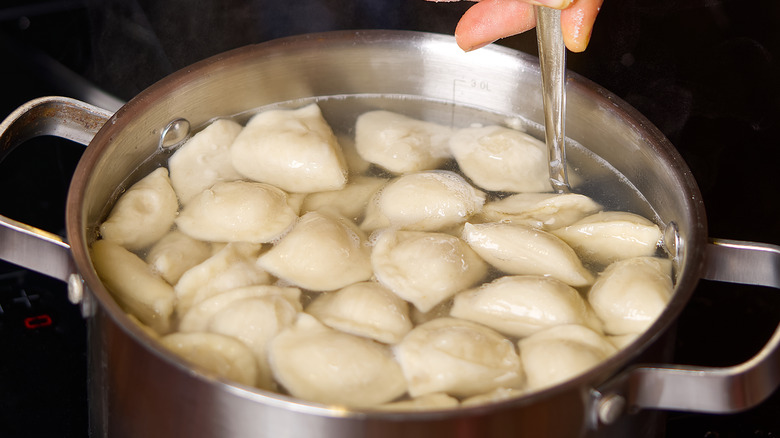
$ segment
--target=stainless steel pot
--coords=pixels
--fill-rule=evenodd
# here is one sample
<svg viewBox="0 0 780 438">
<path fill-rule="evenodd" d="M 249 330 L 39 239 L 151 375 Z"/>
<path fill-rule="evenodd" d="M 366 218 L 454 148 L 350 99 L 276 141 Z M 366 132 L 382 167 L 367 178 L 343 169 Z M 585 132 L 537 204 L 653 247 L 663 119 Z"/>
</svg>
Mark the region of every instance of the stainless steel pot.
<svg viewBox="0 0 780 438">
<path fill-rule="evenodd" d="M 641 193 L 659 222 L 666 227 L 665 244 L 676 260 L 676 291 L 665 313 L 633 344 L 591 371 L 571 381 L 528 396 L 484 406 L 423 413 L 385 413 L 345 410 L 301 402 L 284 396 L 236 386 L 188 366 L 155 343 L 123 313 L 96 276 L 87 248 L 118 187 L 157 150 L 161 142 L 176 142 L 192 128 L 221 116 L 230 116 L 273 103 L 329 96 L 369 95 L 408 99 L 416 96 L 446 104 L 452 119 L 459 117 L 457 108 L 470 107 L 542 121 L 538 59 L 496 45 L 464 54 L 448 36 L 408 32 L 360 31 L 305 35 L 237 49 L 203 61 L 163 79 L 113 113 L 68 98 L 46 97 L 23 105 L 0 125 L 0 158 L 24 140 L 37 135 L 56 135 L 88 145 L 73 177 L 66 209 L 67 240 L 0 216 L 0 258 L 66 281 L 71 300 L 80 305 L 89 325 L 90 426 L 93 436 L 414 437 L 506 437 L 653 436 L 657 410 L 683 410 L 728 413 L 755 406 L 772 393 L 780 381 L 780 329 L 757 356 L 741 365 L 724 369 L 642 364 L 668 362 L 674 323 L 700 278 L 780 287 L 780 246 L 708 239 L 704 206 L 697 185 L 681 157 L 657 129 L 620 99 L 578 75 L 569 73 L 567 135 L 608 163 Z"/>
</svg>

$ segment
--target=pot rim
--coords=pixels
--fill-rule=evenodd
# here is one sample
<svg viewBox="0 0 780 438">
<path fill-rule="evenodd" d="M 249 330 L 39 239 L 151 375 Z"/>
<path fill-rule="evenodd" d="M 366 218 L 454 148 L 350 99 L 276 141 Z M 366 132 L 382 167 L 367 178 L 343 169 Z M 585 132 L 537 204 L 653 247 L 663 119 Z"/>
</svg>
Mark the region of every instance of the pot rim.
<svg viewBox="0 0 780 438">
<path fill-rule="evenodd" d="M 605 103 L 615 117 L 645 134 L 654 152 L 674 170 L 678 188 L 685 192 L 692 223 L 697 227 L 690 231 L 677 252 L 685 255 L 679 267 L 674 293 L 666 309 L 652 325 L 627 347 L 587 372 L 557 385 L 514 398 L 473 406 L 453 409 L 397 412 L 373 410 L 349 409 L 318 404 L 255 388 L 246 387 L 200 372 L 197 377 L 232 392 L 264 404 L 279 405 L 293 410 L 334 417 L 374 417 L 407 419 L 411 417 L 423 419 L 447 418 L 528 405 L 579 388 L 586 398 L 591 390 L 631 364 L 632 360 L 666 332 L 675 321 L 688 301 L 702 275 L 707 234 L 707 223 L 702 196 L 692 174 L 677 150 L 651 122 L 627 103 L 609 91 L 574 72 L 567 71 L 567 84 L 570 92 L 582 93 L 592 100 Z M 411 40 L 455 45 L 454 36 L 414 31 L 357 30 L 326 32 L 298 35 L 233 49 L 195 63 L 169 75 L 144 90 L 119 109 L 94 137 L 78 164 L 69 188 L 66 209 L 66 231 L 75 263 L 88 288 L 112 320 L 137 342 L 143 345 L 156 355 L 184 372 L 190 372 L 194 368 L 164 348 L 125 314 L 100 281 L 90 261 L 84 213 L 82 207 L 92 171 L 101 158 L 106 147 L 128 122 L 163 96 L 174 92 L 181 85 L 195 78 L 208 78 L 209 73 L 229 67 L 243 59 L 262 56 L 271 57 L 292 47 L 322 49 L 330 45 L 386 44 L 405 47 Z M 538 72 L 538 58 L 512 49 L 494 44 L 480 49 L 486 55 L 515 58 L 527 64 L 527 68 Z"/>
</svg>

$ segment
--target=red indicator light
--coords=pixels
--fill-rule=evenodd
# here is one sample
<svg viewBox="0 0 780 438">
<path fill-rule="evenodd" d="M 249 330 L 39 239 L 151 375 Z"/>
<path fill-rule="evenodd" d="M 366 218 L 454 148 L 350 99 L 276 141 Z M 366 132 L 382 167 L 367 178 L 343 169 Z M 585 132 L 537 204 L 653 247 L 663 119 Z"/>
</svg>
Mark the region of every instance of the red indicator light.
<svg viewBox="0 0 780 438">
<path fill-rule="evenodd" d="M 30 317 L 24 319 L 24 324 L 27 329 L 32 329 L 44 327 L 52 325 L 52 320 L 50 316 L 46 314 L 41 314 L 41 315 Z"/>
</svg>

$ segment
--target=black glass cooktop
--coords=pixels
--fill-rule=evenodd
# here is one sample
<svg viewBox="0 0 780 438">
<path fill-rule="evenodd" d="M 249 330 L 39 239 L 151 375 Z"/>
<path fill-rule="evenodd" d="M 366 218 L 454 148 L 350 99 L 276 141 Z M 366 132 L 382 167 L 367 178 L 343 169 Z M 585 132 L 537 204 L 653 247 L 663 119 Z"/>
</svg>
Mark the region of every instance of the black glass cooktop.
<svg viewBox="0 0 780 438">
<path fill-rule="evenodd" d="M 569 56 L 569 67 L 625 99 L 658 126 L 680 151 L 701 187 L 707 211 L 710 236 L 780 244 L 780 208 L 777 164 L 780 160 L 780 16 L 780 2 L 761 0 L 746 3 L 736 0 L 605 0 L 589 50 Z M 9 1 L 0 6 L 0 81 L 5 85 L 0 97 L 0 118 L 31 98 L 55 94 L 87 99 L 84 89 L 57 72 L 61 65 L 121 100 L 127 100 L 154 81 L 197 60 L 242 45 L 293 34 L 337 29 L 386 28 L 452 33 L 456 19 L 469 4 L 431 4 L 418 0 L 308 0 L 280 2 L 254 0 L 200 1 L 195 9 L 187 1 L 93 0 Z M 80 437 L 87 436 L 85 326 L 77 308 L 68 302 L 61 282 L 0 262 L 0 437 Z M 780 294 L 767 288 L 725 285 L 703 281 L 680 319 L 675 353 L 677 363 L 724 366 L 740 363 L 755 354 L 780 320 Z M 0 213 L 52 232 L 62 232 L 65 192 L 82 147 L 56 139 L 37 139 L 14 151 L 0 166 Z M 758 407 L 742 414 L 726 416 L 670 413 L 666 425 L 668 438 L 780 437 L 780 398 L 777 394 Z M 531 33 L 503 40 L 500 44 L 535 53 L 535 35 Z"/>
</svg>

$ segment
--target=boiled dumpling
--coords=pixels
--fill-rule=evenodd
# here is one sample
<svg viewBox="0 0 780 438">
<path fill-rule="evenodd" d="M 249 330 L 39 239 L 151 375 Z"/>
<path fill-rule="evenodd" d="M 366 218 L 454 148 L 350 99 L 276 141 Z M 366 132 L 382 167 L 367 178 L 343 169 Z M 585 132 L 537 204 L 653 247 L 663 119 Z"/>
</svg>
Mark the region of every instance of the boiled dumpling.
<svg viewBox="0 0 780 438">
<path fill-rule="evenodd" d="M 671 277 L 672 267 L 670 260 L 652 257 L 639 257 L 618 261 L 608 266 L 600 275 L 588 293 L 588 299 L 597 315 L 604 321 L 605 332 L 612 335 L 622 335 L 642 332 L 650 326 L 664 310 L 671 297 L 673 286 Z"/>
<path fill-rule="evenodd" d="M 550 277 L 532 276 L 506 276 L 472 290 L 462 292 L 455 296 L 451 312 L 452 316 L 477 322 L 510 336 L 524 337 L 554 325 L 569 324 L 585 325 L 600 332 L 601 324 L 595 316 L 587 303 L 577 290 L 560 281 Z"/>
<path fill-rule="evenodd" d="M 270 296 L 277 296 L 282 298 L 292 305 L 298 312 L 302 311 L 301 296 L 300 289 L 292 287 L 283 287 L 272 285 L 254 285 L 234 289 L 217 294 L 194 305 L 185 313 L 179 316 L 178 331 L 189 332 L 195 332 L 206 331 L 213 316 L 237 301 L 249 298 L 260 298 Z"/>
<path fill-rule="evenodd" d="M 452 318 L 439 318 L 415 327 L 395 348 L 396 355 L 400 363 L 409 385 L 409 394 L 413 397 L 440 392 L 459 397 L 468 397 L 488 392 L 501 387 L 514 388 L 523 384 L 523 375 L 519 357 L 512 342 L 491 329 L 473 322 Z"/>
<path fill-rule="evenodd" d="M 538 192 L 549 191 L 550 187 L 546 144 L 523 132 L 499 126 L 486 126 L 461 129 L 454 134 L 450 141 L 450 149 L 463 173 L 480 188 L 491 191 L 524 192 Z"/>
<path fill-rule="evenodd" d="M 231 162 L 230 147 L 242 129 L 241 125 L 233 121 L 225 119 L 220 119 L 213 122 L 182 145 L 168 160 L 171 183 L 177 194 L 181 203 L 185 204 L 195 196 L 219 181 L 231 181 L 241 179 L 242 175 L 236 171 Z"/>
<path fill-rule="evenodd" d="M 251 297 L 235 300 L 214 314 L 209 320 L 207 331 L 233 337 L 241 341 L 251 349 L 257 361 L 258 369 L 257 386 L 267 389 L 276 389 L 268 360 L 267 348 L 273 338 L 286 328 L 291 326 L 300 310 L 300 305 L 292 304 L 282 296 L 276 295 L 268 295 L 261 297 Z"/>
<path fill-rule="evenodd" d="M 486 222 L 506 222 L 526 225 L 547 231 L 567 226 L 585 217 L 601 210 L 601 206 L 589 197 L 580 194 L 570 193 L 561 194 L 553 193 L 519 193 L 500 200 L 486 203 L 479 216 Z"/>
<path fill-rule="evenodd" d="M 407 386 L 400 368 L 388 347 L 367 339 L 330 329 L 308 314 L 300 313 L 294 325 L 278 335 L 271 341 L 269 353 L 271 367 L 278 382 L 294 396 L 314 402 L 359 407 L 369 407 L 392 401 L 406 392 Z"/>
<path fill-rule="evenodd" d="M 374 163 L 391 172 L 397 174 L 438 168 L 449 156 L 447 144 L 451 133 L 450 128 L 430 122 L 414 119 L 397 113 L 381 110 L 365 112 L 358 117 L 355 126 L 355 140 L 358 153 L 367 161 Z"/>
<path fill-rule="evenodd" d="M 195 304 L 217 294 L 244 286 L 268 284 L 272 281 L 271 276 L 256 265 L 256 260 L 261 248 L 261 244 L 254 244 L 237 242 L 228 244 L 221 250 L 203 262 L 185 272 L 174 287 L 177 299 L 177 310 L 179 315 L 183 315 Z"/>
<path fill-rule="evenodd" d="M 435 410 L 454 408 L 459 406 L 459 401 L 455 398 L 443 393 L 431 393 L 410 399 L 384 404 L 376 407 L 381 410 L 394 411 L 412 411 Z"/>
<path fill-rule="evenodd" d="M 583 258 L 606 265 L 614 261 L 632 257 L 651 256 L 656 253 L 657 245 L 663 235 L 660 228 L 648 219 L 633 213 L 625 212 L 612 211 L 597 213 L 582 219 L 569 226 L 553 231 L 553 233 L 574 248 Z"/>
<path fill-rule="evenodd" d="M 461 224 L 481 209 L 485 199 L 485 195 L 468 184 L 465 179 L 453 172 L 447 171 L 426 171 L 399 176 L 377 192 L 367 207 L 366 217 L 360 227 L 369 231 L 391 226 L 410 230 L 435 231 L 447 227 Z"/>
<path fill-rule="evenodd" d="M 353 283 L 368 280 L 372 275 L 372 271 L 369 250 L 365 243 L 365 236 L 352 222 L 345 218 L 323 212 L 310 212 L 302 216 L 293 229 L 272 248 L 258 259 L 257 265 L 288 283 L 314 291 L 329 291 L 338 289 Z"/>
<path fill-rule="evenodd" d="M 335 191 L 331 191 L 308 194 L 304 200 L 301 209 L 303 213 L 311 211 L 324 210 L 331 210 L 347 218 L 357 221 L 361 218 L 369 200 L 377 190 L 387 182 L 387 179 L 365 176 L 354 176 L 343 189 Z"/>
<path fill-rule="evenodd" d="M 338 291 L 320 295 L 306 307 L 306 312 L 316 317 L 326 325 L 341 331 L 373 339 L 384 343 L 393 344 L 399 342 L 408 331 L 412 329 L 409 313 L 408 304 L 383 286 L 374 282 L 361 282 L 346 287 Z"/>
<path fill-rule="evenodd" d="M 207 259 L 211 254 L 211 246 L 207 243 L 192 238 L 178 230 L 174 230 L 165 235 L 163 238 L 153 245 L 146 257 L 146 262 L 150 264 L 163 278 L 171 284 L 175 284 L 185 271 Z"/>
<path fill-rule="evenodd" d="M 519 341 L 520 354 L 527 379 L 528 389 L 533 390 L 553 385 L 574 377 L 598 365 L 616 352 L 616 348 L 602 336 L 584 326 L 576 325 L 558 325 L 536 333 Z"/>
<path fill-rule="evenodd" d="M 138 250 L 143 249 L 160 239 L 171 229 L 179 207 L 175 192 L 171 186 L 167 169 L 163 168 L 158 168 L 129 188 L 117 201 L 107 219 L 100 225 L 100 232 L 103 239 L 111 241 L 131 250 Z"/>
<path fill-rule="evenodd" d="M 460 291 L 468 288 L 484 277 L 487 272 L 487 264 L 460 238 L 448 234 L 416 231 L 402 231 L 389 229 L 377 235 L 371 256 L 371 260 L 377 280 L 400 297 L 410 302 L 422 312 L 427 312 L 435 306 Z"/>
<path fill-rule="evenodd" d="M 285 192 L 268 184 L 242 181 L 219 182 L 195 197 L 183 207 L 176 222 L 180 230 L 194 238 L 205 241 L 266 243 L 276 239 L 289 230 L 297 218 L 297 212 L 288 203 L 288 198 Z"/>
<path fill-rule="evenodd" d="M 505 223 L 470 224 L 466 222 L 463 232 L 463 239 L 486 261 L 506 273 L 516 275 L 537 275 L 550 276 L 576 287 L 590 285 L 593 281 L 593 276 L 582 264 L 573 249 L 560 239 L 546 232 L 525 226 Z"/>
<path fill-rule="evenodd" d="M 92 262 L 99 277 L 123 309 L 135 316 L 144 324 L 150 327 L 160 334 L 166 334 L 170 329 L 170 322 L 174 307 L 175 296 L 173 288 L 162 278 L 152 271 L 151 267 L 136 255 L 115 243 L 104 240 L 97 240 L 91 247 L 91 254 Z"/>
<path fill-rule="evenodd" d="M 206 370 L 226 379 L 248 386 L 254 386 L 257 373 L 255 359 L 250 349 L 240 341 L 227 336 L 211 333 L 174 333 L 161 338 L 160 342 L 168 349 L 190 362 Z"/>
<path fill-rule="evenodd" d="M 252 117 L 238 136 L 231 147 L 232 163 L 239 173 L 252 180 L 271 184 L 289 192 L 315 192 L 341 189 L 346 183 L 348 170 L 340 147 L 330 127 L 323 117 L 319 108 L 315 103 L 296 110 L 271 110 L 260 113 Z"/>
</svg>

